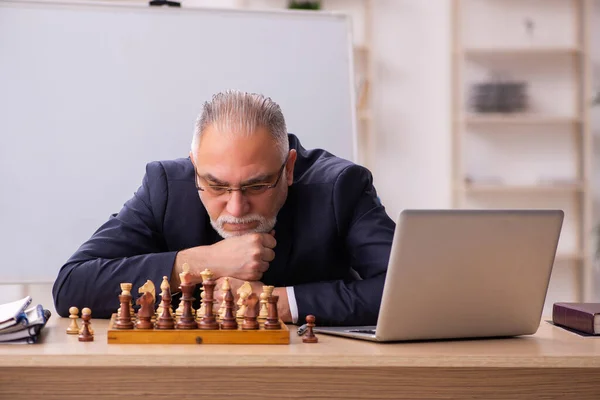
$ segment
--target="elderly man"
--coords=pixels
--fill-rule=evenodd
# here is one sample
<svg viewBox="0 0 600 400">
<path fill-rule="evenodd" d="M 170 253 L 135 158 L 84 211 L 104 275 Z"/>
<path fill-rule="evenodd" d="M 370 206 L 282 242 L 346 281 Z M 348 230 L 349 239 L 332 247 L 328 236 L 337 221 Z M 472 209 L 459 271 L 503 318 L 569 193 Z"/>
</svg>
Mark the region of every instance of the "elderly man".
<svg viewBox="0 0 600 400">
<path fill-rule="evenodd" d="M 349 325 L 374 324 L 377 318 L 395 225 L 379 202 L 368 170 L 322 150 L 305 150 L 296 136 L 287 133 L 284 117 L 278 104 L 261 95 L 229 91 L 215 95 L 206 105 L 196 124 L 189 158 L 148 163 L 142 184 L 132 198 L 82 245 L 60 270 L 53 288 L 55 306 L 60 315 L 67 316 L 69 306 L 91 307 L 95 317 L 108 318 L 119 306 L 120 282 L 132 282 L 135 289 L 149 279 L 159 286 L 164 275 L 170 277 L 171 289 L 177 291 L 182 264 L 188 263 L 194 284 L 202 282 L 200 272 L 206 268 L 212 270 L 218 284 L 227 276 L 234 293 L 247 280 L 258 295 L 264 285 L 275 285 L 274 293 L 279 296 L 279 316 L 286 322 L 302 321 L 308 314 L 314 314 L 321 325 Z M 199 300 L 199 288 L 194 297 Z"/>
</svg>

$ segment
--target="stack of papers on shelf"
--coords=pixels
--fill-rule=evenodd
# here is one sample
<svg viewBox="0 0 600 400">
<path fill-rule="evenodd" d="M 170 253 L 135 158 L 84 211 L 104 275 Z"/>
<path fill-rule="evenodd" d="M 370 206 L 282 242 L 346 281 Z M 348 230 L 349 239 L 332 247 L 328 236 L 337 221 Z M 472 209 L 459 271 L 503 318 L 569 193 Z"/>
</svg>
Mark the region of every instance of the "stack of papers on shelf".
<svg viewBox="0 0 600 400">
<path fill-rule="evenodd" d="M 0 344 L 6 343 L 9 344 L 19 344 L 36 343 L 39 337 L 40 332 L 46 324 L 51 314 L 49 310 L 43 308 L 41 304 L 31 307 L 32 298 L 29 295 L 24 298 L 13 302 L 4 304 L 0 304 Z"/>
</svg>

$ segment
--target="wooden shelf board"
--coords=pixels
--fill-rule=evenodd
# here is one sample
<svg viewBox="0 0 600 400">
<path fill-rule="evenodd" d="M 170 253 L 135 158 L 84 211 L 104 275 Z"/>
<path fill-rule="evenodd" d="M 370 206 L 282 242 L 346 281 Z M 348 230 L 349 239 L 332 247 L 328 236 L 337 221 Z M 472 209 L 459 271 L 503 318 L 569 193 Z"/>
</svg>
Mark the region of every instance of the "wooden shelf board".
<svg viewBox="0 0 600 400">
<path fill-rule="evenodd" d="M 497 47 L 478 47 L 464 48 L 463 51 L 465 55 L 470 56 L 525 56 L 530 55 L 534 56 L 551 55 L 578 55 L 582 50 L 578 47 L 536 47 L 505 47 L 499 46 Z"/>
<path fill-rule="evenodd" d="M 354 44 L 353 47 L 355 52 L 366 52 L 370 51 L 370 47 L 369 45 L 361 44 Z"/>
<path fill-rule="evenodd" d="M 505 114 L 501 113 L 483 113 L 481 114 L 469 114 L 460 120 L 467 124 L 487 124 L 491 125 L 496 124 L 501 124 L 538 125 L 561 124 L 581 124 L 581 119 L 577 117 L 528 114 L 524 113 Z"/>
<path fill-rule="evenodd" d="M 371 110 L 367 109 L 363 110 L 358 110 L 357 114 L 360 121 L 361 120 L 369 120 L 373 117 L 372 116 Z"/>
<path fill-rule="evenodd" d="M 557 253 L 556 257 L 555 258 L 555 263 L 575 262 L 579 262 L 583 260 L 583 256 L 581 254 L 577 253 Z"/>
<path fill-rule="evenodd" d="M 583 185 L 579 184 L 560 184 L 552 185 L 548 184 L 532 185 L 516 185 L 472 183 L 464 186 L 464 190 L 468 193 L 538 193 L 559 192 L 557 193 L 566 192 L 578 192 L 583 189 Z"/>
</svg>

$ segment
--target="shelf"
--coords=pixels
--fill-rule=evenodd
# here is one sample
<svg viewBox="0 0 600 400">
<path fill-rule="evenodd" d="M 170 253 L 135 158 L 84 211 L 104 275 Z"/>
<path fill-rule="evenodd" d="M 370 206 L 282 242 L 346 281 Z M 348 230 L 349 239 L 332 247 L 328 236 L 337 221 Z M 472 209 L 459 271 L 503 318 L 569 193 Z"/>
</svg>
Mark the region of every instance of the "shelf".
<svg viewBox="0 0 600 400">
<path fill-rule="evenodd" d="M 357 115 L 358 113 L 358 119 L 364 121 L 369 120 L 372 118 L 372 114 L 370 110 L 369 109 L 365 109 L 363 110 L 358 110 Z"/>
<path fill-rule="evenodd" d="M 548 184 L 530 185 L 516 185 L 494 184 L 486 184 L 482 183 L 478 184 L 473 183 L 465 185 L 464 189 L 466 193 L 506 193 L 508 194 L 513 193 L 519 194 L 538 193 L 576 193 L 581 191 L 583 187 L 581 184 L 558 184 L 552 185 Z"/>
<path fill-rule="evenodd" d="M 370 51 L 370 47 L 368 45 L 360 44 L 354 44 L 353 47 L 354 51 L 358 53 L 365 53 Z"/>
<path fill-rule="evenodd" d="M 520 56 L 551 56 L 578 55 L 581 53 L 581 49 L 577 47 L 503 47 L 500 46 L 496 47 L 481 47 L 465 48 L 463 51 L 466 56 Z"/>
<path fill-rule="evenodd" d="M 562 116 L 540 115 L 520 113 L 509 114 L 495 113 L 480 114 L 474 114 L 468 115 L 461 119 L 465 124 L 476 125 L 474 124 L 483 125 L 554 125 L 558 124 L 562 125 L 577 124 L 581 124 L 581 119 L 576 117 Z"/>
<path fill-rule="evenodd" d="M 580 262 L 583 260 L 583 256 L 581 254 L 577 253 L 557 253 L 556 257 L 555 258 L 555 263 L 563 263 L 576 262 Z"/>
</svg>

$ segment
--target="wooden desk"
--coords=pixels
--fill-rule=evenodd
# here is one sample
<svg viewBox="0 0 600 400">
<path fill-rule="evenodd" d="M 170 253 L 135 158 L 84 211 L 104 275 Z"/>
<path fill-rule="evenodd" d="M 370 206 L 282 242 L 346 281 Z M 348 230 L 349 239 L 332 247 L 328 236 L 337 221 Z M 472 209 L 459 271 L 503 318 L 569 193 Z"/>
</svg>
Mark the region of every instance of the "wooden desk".
<svg viewBox="0 0 600 400">
<path fill-rule="evenodd" d="M 88 343 L 78 342 L 77 337 L 64 333 L 69 321 L 53 316 L 45 330 L 42 343 L 27 346 L 0 345 L 0 399 L 63 399 L 78 398 L 101 399 L 125 399 L 132 395 L 169 398 L 201 397 L 220 399 L 264 398 L 327 399 L 341 398 L 420 399 L 458 399 L 471 398 L 494 399 L 600 399 L 600 338 L 583 338 L 543 322 L 535 336 L 506 339 L 380 344 L 320 335 L 318 344 L 303 344 L 293 331 L 292 344 L 286 345 L 108 345 L 106 335 L 107 320 L 93 320 L 96 341 Z"/>
</svg>

